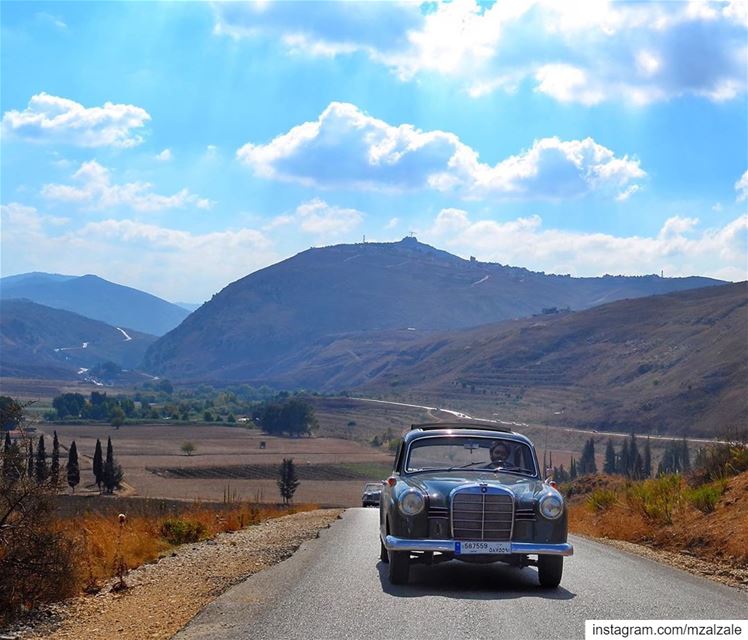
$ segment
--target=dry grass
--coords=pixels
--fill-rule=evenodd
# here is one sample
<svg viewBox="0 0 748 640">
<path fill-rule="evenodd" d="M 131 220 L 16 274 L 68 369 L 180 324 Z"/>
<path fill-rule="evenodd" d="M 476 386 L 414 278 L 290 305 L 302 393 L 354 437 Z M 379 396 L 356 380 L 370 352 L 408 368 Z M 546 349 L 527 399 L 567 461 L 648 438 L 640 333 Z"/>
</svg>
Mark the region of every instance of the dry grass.
<svg viewBox="0 0 748 640">
<path fill-rule="evenodd" d="M 674 551 L 690 551 L 704 558 L 728 560 L 737 566 L 748 567 L 748 472 L 744 472 L 727 481 L 714 483 L 693 489 L 680 477 L 670 477 L 626 484 L 618 478 L 599 478 L 592 490 L 573 495 L 570 500 L 570 529 L 575 533 L 645 544 Z"/>
<path fill-rule="evenodd" d="M 208 539 L 219 533 L 234 531 L 271 519 L 303 511 L 315 510 L 318 505 L 300 504 L 287 507 L 244 502 L 222 511 L 203 507 L 198 504 L 186 506 L 183 512 L 177 515 L 156 515 L 140 514 L 127 519 L 122 526 L 117 516 L 94 513 L 58 520 L 57 527 L 62 535 L 75 541 L 79 550 L 76 577 L 79 591 L 95 591 L 103 581 L 116 575 L 120 566 L 129 569 L 151 562 L 168 553 L 174 546 L 165 536 L 164 522 L 176 520 L 193 526 L 200 534 L 199 539 Z"/>
</svg>

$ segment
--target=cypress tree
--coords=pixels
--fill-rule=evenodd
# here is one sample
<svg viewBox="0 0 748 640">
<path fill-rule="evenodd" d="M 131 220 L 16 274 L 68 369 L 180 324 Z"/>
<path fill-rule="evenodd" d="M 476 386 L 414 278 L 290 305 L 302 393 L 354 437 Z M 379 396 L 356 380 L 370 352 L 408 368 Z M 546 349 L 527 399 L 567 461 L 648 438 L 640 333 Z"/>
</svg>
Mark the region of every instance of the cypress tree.
<svg viewBox="0 0 748 640">
<path fill-rule="evenodd" d="M 686 440 L 685 435 L 682 440 L 682 468 L 684 472 L 689 471 L 691 467 L 690 462 L 690 454 L 687 440 Z"/>
<path fill-rule="evenodd" d="M 49 475 L 46 460 L 46 453 L 43 435 L 40 435 L 38 442 L 36 456 L 35 473 L 36 479 L 39 484 L 45 483 Z"/>
<path fill-rule="evenodd" d="M 630 436 L 629 451 L 629 467 L 627 471 L 627 475 L 634 478 L 638 478 L 637 469 L 637 459 L 639 460 L 639 464 L 641 464 L 641 460 L 635 435 L 632 431 Z"/>
<path fill-rule="evenodd" d="M 93 461 L 93 473 L 95 477 L 95 481 L 100 491 L 103 480 L 104 472 L 104 467 L 101 443 L 99 439 L 97 439 Z"/>
<path fill-rule="evenodd" d="M 611 438 L 609 438 L 606 446 L 605 457 L 605 461 L 603 469 L 604 473 L 612 475 L 616 473 L 616 457 L 613 442 Z"/>
<path fill-rule="evenodd" d="M 652 473 L 652 463 L 651 452 L 650 439 L 648 436 L 645 443 L 644 451 L 643 466 L 643 474 L 645 478 L 651 477 Z"/>
<path fill-rule="evenodd" d="M 31 439 L 29 439 L 28 447 L 27 468 L 27 476 L 30 480 L 34 475 L 34 464 L 35 460 L 34 457 L 33 444 Z"/>
<path fill-rule="evenodd" d="M 590 438 L 589 443 L 589 457 L 588 468 L 587 472 L 592 474 L 596 474 L 598 470 L 597 468 L 595 454 L 595 445 L 594 438 Z"/>
<path fill-rule="evenodd" d="M 80 483 L 80 473 L 77 449 L 75 441 L 73 441 L 69 449 L 68 460 L 66 468 L 67 476 L 67 482 L 74 494 L 75 487 Z"/>
<path fill-rule="evenodd" d="M 113 449 L 110 436 L 108 439 L 106 459 L 104 464 L 103 479 L 103 483 L 107 494 L 112 494 L 115 488 L 119 488 L 123 475 L 122 470 L 120 466 L 116 464 L 113 453 Z"/>
<path fill-rule="evenodd" d="M 59 455 L 59 440 L 56 431 L 54 431 L 52 456 L 50 470 L 50 476 L 52 481 L 55 486 L 59 486 L 59 470 L 60 466 Z"/>
<path fill-rule="evenodd" d="M 297 477 L 293 460 L 284 458 L 281 466 L 279 470 L 279 477 L 277 482 L 284 504 L 288 504 L 292 498 L 300 482 Z"/>
<path fill-rule="evenodd" d="M 621 447 L 621 451 L 619 457 L 619 462 L 618 469 L 621 474 L 628 476 L 630 468 L 630 461 L 628 441 L 624 440 Z"/>
<path fill-rule="evenodd" d="M 570 463 L 570 468 L 569 473 L 572 480 L 576 479 L 578 474 L 577 465 L 576 461 L 574 457 L 572 457 Z"/>
<path fill-rule="evenodd" d="M 6 433 L 3 450 L 3 478 L 9 483 L 15 481 L 20 477 L 21 469 L 23 465 L 23 458 L 17 443 L 11 441 L 8 431 Z"/>
</svg>

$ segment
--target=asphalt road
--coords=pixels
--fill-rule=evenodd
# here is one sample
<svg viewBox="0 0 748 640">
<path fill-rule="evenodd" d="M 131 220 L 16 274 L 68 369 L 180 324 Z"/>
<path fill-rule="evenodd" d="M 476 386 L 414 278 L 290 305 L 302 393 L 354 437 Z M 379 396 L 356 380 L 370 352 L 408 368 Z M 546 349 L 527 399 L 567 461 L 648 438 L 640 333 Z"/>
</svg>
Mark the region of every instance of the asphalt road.
<svg viewBox="0 0 748 640">
<path fill-rule="evenodd" d="M 585 619 L 748 619 L 748 594 L 586 539 L 574 538 L 575 555 L 565 560 L 564 579 L 557 590 L 541 590 L 537 585 L 535 568 L 516 569 L 497 565 L 469 565 L 455 561 L 432 567 L 418 566 L 412 570 L 410 585 L 394 587 L 388 583 L 386 567 L 378 560 L 377 513 L 376 509 L 351 509 L 329 529 L 322 532 L 320 538 L 305 544 L 292 558 L 233 587 L 200 613 L 176 638 L 180 640 L 213 640 L 246 638 L 253 640 L 347 639 L 448 640 L 495 638 L 518 640 L 584 638 Z"/>
</svg>

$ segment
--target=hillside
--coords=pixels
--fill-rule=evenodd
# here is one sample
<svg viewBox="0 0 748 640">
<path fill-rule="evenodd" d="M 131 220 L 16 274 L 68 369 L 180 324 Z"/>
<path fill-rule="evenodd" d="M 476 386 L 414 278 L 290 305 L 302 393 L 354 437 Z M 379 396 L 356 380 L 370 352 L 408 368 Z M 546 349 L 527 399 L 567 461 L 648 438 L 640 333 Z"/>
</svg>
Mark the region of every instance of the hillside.
<svg viewBox="0 0 748 640">
<path fill-rule="evenodd" d="M 399 242 L 343 245 L 311 249 L 232 283 L 193 313 L 177 328 L 156 342 L 146 355 L 144 365 L 150 372 L 185 381 L 245 381 L 283 374 L 283 360 L 297 358 L 299 352 L 349 332 L 405 332 L 417 334 L 465 328 L 491 322 L 526 317 L 550 307 L 583 309 L 611 301 L 717 284 L 711 279 L 607 276 L 598 278 L 575 278 L 532 272 L 525 269 L 463 259 L 418 242 L 414 237 Z"/>
<path fill-rule="evenodd" d="M 29 273 L 0 278 L 0 297 L 4 299 L 15 298 L 24 298 L 43 305 L 72 312 L 116 326 L 125 327 L 155 335 L 162 335 L 175 327 L 189 314 L 188 310 L 142 291 L 113 283 L 93 275 L 75 276 L 41 273 Z"/>
<path fill-rule="evenodd" d="M 76 378 L 80 369 L 89 369 L 103 362 L 112 361 L 125 368 L 133 367 L 139 363 L 146 349 L 156 338 L 150 335 L 124 328 L 119 328 L 69 312 L 40 305 L 27 300 L 10 299 L 0 301 L 0 376 L 35 378 L 47 378 L 68 379 Z"/>
<path fill-rule="evenodd" d="M 312 380 L 329 380 L 338 385 L 347 380 L 347 388 L 358 386 L 360 391 L 394 398 L 399 394 L 454 408 L 467 408 L 483 415 L 533 422 L 606 430 L 713 435 L 748 423 L 748 282 L 633 300 L 620 301 L 577 313 L 554 314 L 434 336 L 408 345 L 380 359 L 367 358 L 365 347 L 354 363 L 355 346 L 344 367 L 340 349 L 331 343 L 304 369 L 297 370 L 296 383 L 311 385 Z M 332 353 L 339 355 L 334 368 L 320 366 L 333 361 Z"/>
</svg>

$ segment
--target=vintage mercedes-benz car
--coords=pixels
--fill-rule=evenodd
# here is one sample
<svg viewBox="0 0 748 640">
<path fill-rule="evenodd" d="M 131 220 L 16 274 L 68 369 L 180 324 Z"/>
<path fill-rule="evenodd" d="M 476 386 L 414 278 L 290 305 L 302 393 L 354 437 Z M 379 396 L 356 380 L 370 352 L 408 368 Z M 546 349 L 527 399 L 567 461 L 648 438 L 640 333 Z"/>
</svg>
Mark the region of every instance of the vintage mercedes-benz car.
<svg viewBox="0 0 748 640">
<path fill-rule="evenodd" d="M 362 507 L 373 506 L 377 506 L 379 505 L 382 488 L 382 482 L 375 482 L 365 484 L 362 495 Z"/>
<path fill-rule="evenodd" d="M 533 444 L 524 436 L 493 424 L 459 422 L 415 425 L 401 440 L 396 456 L 393 474 L 384 484 L 380 502 L 380 559 L 389 565 L 389 579 L 394 585 L 408 582 L 411 563 L 417 562 L 434 563 L 453 559 L 478 563 L 503 562 L 518 567 L 537 566 L 540 586 L 557 587 L 561 581 L 564 556 L 573 555 L 573 546 L 567 542 L 567 511 L 563 496 L 549 483 L 544 481 Z"/>
</svg>

